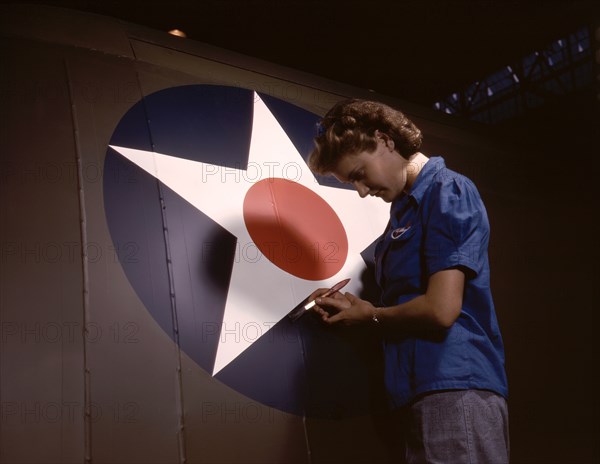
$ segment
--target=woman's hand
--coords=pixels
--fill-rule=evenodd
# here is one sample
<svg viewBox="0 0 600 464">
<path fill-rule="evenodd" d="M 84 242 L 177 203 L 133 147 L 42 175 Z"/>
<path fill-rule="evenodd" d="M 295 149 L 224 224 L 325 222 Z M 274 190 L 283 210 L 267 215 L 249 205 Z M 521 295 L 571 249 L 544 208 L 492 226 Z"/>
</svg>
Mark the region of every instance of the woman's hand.
<svg viewBox="0 0 600 464">
<path fill-rule="evenodd" d="M 346 300 L 346 298 L 341 292 L 336 292 L 328 297 L 320 297 L 331 289 L 327 288 L 319 288 L 312 293 L 307 299 L 308 301 L 312 301 L 318 298 L 322 298 L 326 300 Z M 317 304 L 310 309 L 320 316 L 324 320 L 329 318 L 330 314 Z"/>
<path fill-rule="evenodd" d="M 371 321 L 375 310 L 374 306 L 366 300 L 363 300 L 348 292 L 342 295 L 339 291 L 329 297 L 321 297 L 317 295 L 325 293 L 317 291 L 310 297 L 316 297 L 316 305 L 312 308 L 316 313 L 320 315 L 323 321 L 329 324 L 343 323 L 345 325 L 350 325 L 363 322 Z M 336 314 L 332 314 L 322 308 L 331 308 L 335 310 Z"/>
</svg>

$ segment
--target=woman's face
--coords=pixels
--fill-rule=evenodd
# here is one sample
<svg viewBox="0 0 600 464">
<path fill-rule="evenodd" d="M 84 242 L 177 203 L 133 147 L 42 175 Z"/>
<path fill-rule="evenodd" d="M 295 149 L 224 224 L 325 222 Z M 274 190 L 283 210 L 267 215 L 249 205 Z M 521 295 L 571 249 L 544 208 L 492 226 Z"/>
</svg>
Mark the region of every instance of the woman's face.
<svg viewBox="0 0 600 464">
<path fill-rule="evenodd" d="M 394 148 L 393 141 L 378 138 L 377 148 L 371 152 L 365 151 L 349 154 L 341 158 L 332 173 L 341 182 L 352 184 L 363 199 L 368 195 L 380 197 L 386 202 L 391 202 L 401 195 L 406 186 L 408 161 L 399 154 Z"/>
</svg>

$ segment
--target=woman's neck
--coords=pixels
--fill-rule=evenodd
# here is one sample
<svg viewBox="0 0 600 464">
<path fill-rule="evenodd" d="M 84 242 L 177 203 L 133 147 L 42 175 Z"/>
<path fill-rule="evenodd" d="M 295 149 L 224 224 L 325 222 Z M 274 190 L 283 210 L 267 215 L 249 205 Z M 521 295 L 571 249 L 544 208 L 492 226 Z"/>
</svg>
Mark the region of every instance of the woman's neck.
<svg viewBox="0 0 600 464">
<path fill-rule="evenodd" d="M 406 183 L 404 191 L 409 192 L 417 178 L 422 169 L 424 165 L 428 162 L 429 158 L 420 152 L 415 152 L 409 159 L 406 166 L 407 172 Z"/>
</svg>

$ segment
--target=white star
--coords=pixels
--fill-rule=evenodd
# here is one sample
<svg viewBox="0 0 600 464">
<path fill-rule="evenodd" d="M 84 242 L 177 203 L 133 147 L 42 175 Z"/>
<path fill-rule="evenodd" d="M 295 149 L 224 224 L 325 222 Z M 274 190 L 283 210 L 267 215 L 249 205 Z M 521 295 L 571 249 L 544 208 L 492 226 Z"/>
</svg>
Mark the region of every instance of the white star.
<svg viewBox="0 0 600 464">
<path fill-rule="evenodd" d="M 330 286 L 342 279 L 352 278 L 347 290 L 355 293 L 361 290 L 361 275 L 366 267 L 360 253 L 380 235 L 388 220 L 389 206 L 377 198 L 360 199 L 354 191 L 320 185 L 279 123 L 259 97 L 255 95 L 253 124 L 248 166 L 242 170 L 183 159 L 176 156 L 115 146 L 110 147 L 155 177 L 187 201 L 237 237 L 238 248 L 243 254 L 234 262 L 219 344 L 213 371 L 213 376 L 231 362 L 303 300 L 316 288 Z M 258 182 L 270 178 L 281 178 L 291 180 L 313 191 L 333 207 L 344 227 L 348 240 L 348 255 L 339 272 L 326 279 L 317 281 L 300 278 L 276 266 L 254 245 L 243 218 L 244 200 L 249 189 Z M 243 250 L 251 252 L 251 256 L 244 256 Z"/>
</svg>

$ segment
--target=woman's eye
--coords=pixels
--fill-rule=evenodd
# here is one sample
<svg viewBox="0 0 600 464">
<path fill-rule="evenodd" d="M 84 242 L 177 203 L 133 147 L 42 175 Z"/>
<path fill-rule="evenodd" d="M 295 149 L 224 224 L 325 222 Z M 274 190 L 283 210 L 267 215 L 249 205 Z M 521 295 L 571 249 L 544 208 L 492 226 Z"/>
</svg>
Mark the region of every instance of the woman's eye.
<svg viewBox="0 0 600 464">
<path fill-rule="evenodd" d="M 359 170 L 361 171 L 356 171 L 351 174 L 348 179 L 350 183 L 354 183 L 354 182 L 362 180 L 362 179 L 364 176 L 364 170 Z"/>
</svg>

